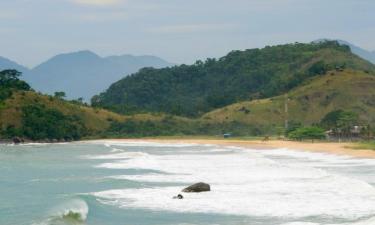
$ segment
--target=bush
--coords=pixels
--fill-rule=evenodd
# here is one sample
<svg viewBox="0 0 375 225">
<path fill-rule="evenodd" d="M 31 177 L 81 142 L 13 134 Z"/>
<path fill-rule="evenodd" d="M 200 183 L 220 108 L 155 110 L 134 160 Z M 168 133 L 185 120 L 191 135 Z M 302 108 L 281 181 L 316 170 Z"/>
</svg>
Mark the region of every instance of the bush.
<svg viewBox="0 0 375 225">
<path fill-rule="evenodd" d="M 23 113 L 22 118 L 23 123 L 22 132 L 22 136 L 29 138 L 33 140 L 54 139 L 62 139 L 75 140 L 79 139 L 86 134 L 87 130 L 84 125 L 80 118 L 73 116 L 68 116 L 63 114 L 59 111 L 54 109 L 47 109 L 44 105 L 36 104 L 34 105 L 27 105 L 22 108 Z"/>
<path fill-rule="evenodd" d="M 301 127 L 289 133 L 289 138 L 301 141 L 306 139 L 310 139 L 313 141 L 317 139 L 323 139 L 325 138 L 325 134 L 324 129 L 323 129 L 319 127 Z"/>
</svg>

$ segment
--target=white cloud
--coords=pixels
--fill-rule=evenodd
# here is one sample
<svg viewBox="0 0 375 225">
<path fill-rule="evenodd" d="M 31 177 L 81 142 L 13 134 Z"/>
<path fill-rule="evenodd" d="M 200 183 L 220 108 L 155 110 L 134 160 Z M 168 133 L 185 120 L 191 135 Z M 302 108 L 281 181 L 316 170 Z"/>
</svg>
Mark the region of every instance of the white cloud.
<svg viewBox="0 0 375 225">
<path fill-rule="evenodd" d="M 125 0 L 70 0 L 73 2 L 78 4 L 100 6 L 105 6 L 117 4 L 124 1 Z"/>
</svg>

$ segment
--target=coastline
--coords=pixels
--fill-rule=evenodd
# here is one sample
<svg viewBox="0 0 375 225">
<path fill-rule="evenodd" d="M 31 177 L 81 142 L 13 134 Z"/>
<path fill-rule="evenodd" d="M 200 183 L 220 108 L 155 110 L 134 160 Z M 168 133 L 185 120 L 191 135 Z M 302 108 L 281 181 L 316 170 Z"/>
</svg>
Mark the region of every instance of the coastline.
<svg viewBox="0 0 375 225">
<path fill-rule="evenodd" d="M 141 139 L 101 139 L 98 141 L 129 142 L 145 142 L 168 143 L 178 143 L 201 144 L 208 144 L 239 147 L 260 149 L 261 150 L 286 148 L 290 150 L 298 151 L 302 151 L 324 153 L 338 155 L 342 155 L 360 158 L 375 158 L 375 151 L 366 149 L 353 149 L 354 143 L 349 143 L 345 142 L 341 143 L 323 142 L 317 142 L 313 143 L 309 142 L 300 142 L 294 141 L 274 140 L 265 141 L 257 140 L 247 140 L 225 139 L 212 139 L 186 138 L 143 138 Z"/>
</svg>

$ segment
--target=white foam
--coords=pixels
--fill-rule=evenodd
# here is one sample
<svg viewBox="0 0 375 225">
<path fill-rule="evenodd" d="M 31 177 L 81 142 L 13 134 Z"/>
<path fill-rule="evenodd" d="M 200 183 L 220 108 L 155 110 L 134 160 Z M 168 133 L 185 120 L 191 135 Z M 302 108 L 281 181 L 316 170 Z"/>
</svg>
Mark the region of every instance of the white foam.
<svg viewBox="0 0 375 225">
<path fill-rule="evenodd" d="M 357 166 L 371 165 L 375 166 L 375 159 L 364 159 L 356 158 L 349 156 L 329 154 L 328 153 L 310 152 L 296 150 L 283 148 L 281 149 L 268 150 L 266 151 L 258 150 L 257 152 L 262 155 L 267 156 L 281 156 L 294 158 L 303 160 L 307 160 L 311 162 L 316 161 L 319 163 L 319 166 L 339 166 L 341 164 L 347 167 L 349 163 L 352 167 L 353 166 L 359 165 Z M 328 164 L 330 165 L 324 165 L 324 163 Z"/>
<path fill-rule="evenodd" d="M 147 157 L 149 154 L 142 152 L 124 152 L 120 153 L 111 154 L 97 155 L 89 155 L 83 156 L 83 158 L 90 159 L 125 159 L 141 157 Z"/>
<path fill-rule="evenodd" d="M 346 219 L 357 219 L 375 214 L 375 189 L 364 181 L 328 172 L 322 169 L 315 168 L 303 160 L 295 164 L 284 164 L 266 157 L 272 154 L 281 154 L 293 156 L 294 151 L 283 150 L 279 152 L 265 151 L 240 151 L 226 152 L 222 154 L 197 154 L 139 155 L 122 160 L 118 156 L 114 161 L 97 165 L 101 168 L 118 169 L 146 169 L 162 171 L 168 174 L 151 173 L 140 175 L 124 175 L 111 178 L 126 179 L 144 182 L 184 183 L 189 184 L 202 181 L 212 184 L 212 192 L 196 194 L 185 194 L 183 201 L 173 200 L 172 196 L 178 194 L 184 186 L 140 189 L 111 190 L 95 193 L 94 195 L 120 207 L 130 207 L 183 212 L 218 213 L 235 215 L 297 218 L 324 215 Z M 314 163 L 318 163 L 322 155 L 314 155 L 302 156 L 297 152 L 297 159 L 308 158 L 314 158 Z M 332 156 L 330 160 L 334 162 L 339 161 L 344 165 L 344 161 L 352 159 Z"/>
<path fill-rule="evenodd" d="M 141 146 L 146 147 L 171 147 L 177 148 L 192 147 L 201 146 L 210 147 L 215 146 L 217 145 L 209 144 L 205 144 L 185 143 L 178 143 L 172 142 L 170 143 L 166 142 L 160 143 L 162 142 L 142 141 L 131 141 L 123 140 L 125 141 L 117 140 L 112 140 L 114 141 L 106 140 L 100 140 L 96 141 L 91 141 L 87 143 L 102 144 L 108 147 L 111 146 L 120 146 L 137 147 Z"/>
<path fill-rule="evenodd" d="M 72 214 L 79 215 L 79 218 L 75 218 L 80 220 L 81 221 L 85 221 L 89 212 L 89 208 L 86 202 L 80 199 L 75 199 L 66 202 L 56 207 L 55 209 L 51 210 L 50 215 L 51 219 L 59 218 L 63 218 Z"/>
<path fill-rule="evenodd" d="M 285 223 L 281 225 L 374 225 L 375 223 L 375 217 L 371 217 L 373 218 L 358 221 L 356 222 L 343 223 L 337 224 L 322 224 L 318 223 L 304 222 L 297 222 Z"/>
<path fill-rule="evenodd" d="M 113 153 L 120 152 L 124 152 L 125 150 L 124 149 L 112 148 L 111 152 Z"/>
</svg>

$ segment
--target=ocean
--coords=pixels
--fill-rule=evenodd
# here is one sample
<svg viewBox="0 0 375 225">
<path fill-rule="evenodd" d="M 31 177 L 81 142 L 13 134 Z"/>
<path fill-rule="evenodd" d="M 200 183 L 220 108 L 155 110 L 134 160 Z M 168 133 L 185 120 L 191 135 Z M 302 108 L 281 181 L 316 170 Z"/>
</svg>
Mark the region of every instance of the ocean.
<svg viewBox="0 0 375 225">
<path fill-rule="evenodd" d="M 214 145 L 137 142 L 92 141 L 72 143 L 49 144 L 0 145 L 0 225 L 7 225 L 154 225 L 331 225 L 375 225 L 375 160 L 289 150 L 285 149 L 262 150 Z M 172 199 L 185 187 L 198 182 L 205 182 L 211 184 L 211 192 L 195 193 L 183 193 L 184 199 Z"/>
</svg>

